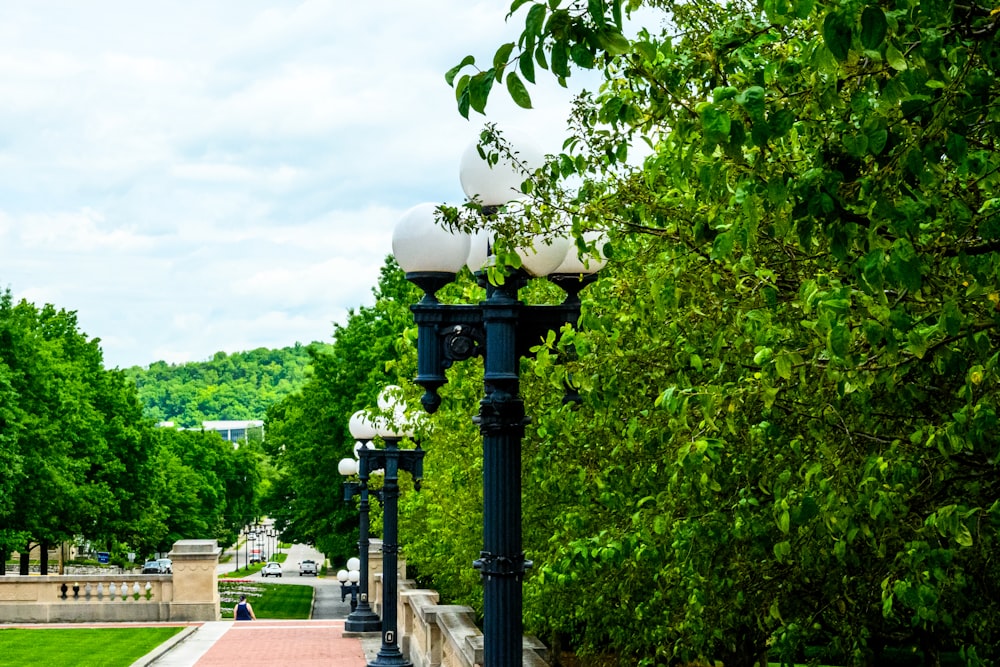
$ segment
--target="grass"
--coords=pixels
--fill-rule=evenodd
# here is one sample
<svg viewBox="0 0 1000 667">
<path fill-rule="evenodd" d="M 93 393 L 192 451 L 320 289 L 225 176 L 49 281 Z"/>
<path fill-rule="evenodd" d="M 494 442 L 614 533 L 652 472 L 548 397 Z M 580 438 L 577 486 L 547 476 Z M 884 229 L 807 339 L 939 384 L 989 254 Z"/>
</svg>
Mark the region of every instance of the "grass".
<svg viewBox="0 0 1000 667">
<path fill-rule="evenodd" d="M 233 609 L 241 594 L 246 595 L 258 619 L 308 619 L 311 613 L 314 590 L 312 586 L 284 584 L 266 584 L 254 581 L 224 581 L 219 584 L 221 602 L 220 607 L 222 619 L 229 619 L 233 617 Z"/>
<path fill-rule="evenodd" d="M 78 628 L 0 629 L 0 654 L 3 664 L 41 665 L 50 664 L 71 667 L 78 666 L 127 667 L 184 628 L 159 626 L 138 628 Z"/>
</svg>

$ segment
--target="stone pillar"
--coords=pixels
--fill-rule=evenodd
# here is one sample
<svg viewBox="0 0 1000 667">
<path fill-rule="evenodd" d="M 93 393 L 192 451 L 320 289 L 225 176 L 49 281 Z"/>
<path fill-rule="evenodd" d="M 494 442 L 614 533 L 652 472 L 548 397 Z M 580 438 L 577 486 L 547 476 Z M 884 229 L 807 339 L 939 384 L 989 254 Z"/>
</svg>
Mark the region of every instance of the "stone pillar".
<svg viewBox="0 0 1000 667">
<path fill-rule="evenodd" d="M 218 589 L 218 579 L 216 571 L 221 551 L 216 540 L 180 540 L 174 544 L 173 550 L 167 555 L 172 561 L 172 583 L 173 593 L 170 605 L 170 621 L 213 621 L 220 620 L 220 599 Z"/>
</svg>

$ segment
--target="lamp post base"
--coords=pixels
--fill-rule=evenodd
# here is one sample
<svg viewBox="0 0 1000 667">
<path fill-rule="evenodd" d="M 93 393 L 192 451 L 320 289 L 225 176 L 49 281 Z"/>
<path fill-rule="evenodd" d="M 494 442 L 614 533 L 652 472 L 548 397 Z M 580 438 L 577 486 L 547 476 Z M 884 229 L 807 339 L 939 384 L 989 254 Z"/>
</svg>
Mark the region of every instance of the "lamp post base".
<svg viewBox="0 0 1000 667">
<path fill-rule="evenodd" d="M 397 646 L 383 646 L 377 655 L 374 661 L 368 663 L 368 667 L 413 667 L 413 663 L 405 658 Z"/>
<path fill-rule="evenodd" d="M 356 610 L 351 612 L 348 616 L 345 622 L 345 631 L 350 632 L 379 632 L 381 629 L 381 619 L 369 608 L 364 610 L 359 606 Z"/>
</svg>

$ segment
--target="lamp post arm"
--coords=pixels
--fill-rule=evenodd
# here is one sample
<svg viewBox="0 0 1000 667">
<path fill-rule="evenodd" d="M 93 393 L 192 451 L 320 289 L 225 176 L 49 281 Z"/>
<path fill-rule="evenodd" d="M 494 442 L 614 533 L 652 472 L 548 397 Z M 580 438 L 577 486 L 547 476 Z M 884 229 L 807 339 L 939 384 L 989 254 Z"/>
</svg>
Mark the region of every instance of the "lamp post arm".
<svg viewBox="0 0 1000 667">
<path fill-rule="evenodd" d="M 418 328 L 418 367 L 415 382 L 425 388 L 421 403 L 429 414 L 435 412 L 441 402 L 436 390 L 447 382 L 444 372 L 453 362 L 464 360 L 481 353 L 484 336 L 482 329 L 482 311 L 479 306 L 442 304 L 436 301 L 423 301 L 410 306 Z"/>
</svg>

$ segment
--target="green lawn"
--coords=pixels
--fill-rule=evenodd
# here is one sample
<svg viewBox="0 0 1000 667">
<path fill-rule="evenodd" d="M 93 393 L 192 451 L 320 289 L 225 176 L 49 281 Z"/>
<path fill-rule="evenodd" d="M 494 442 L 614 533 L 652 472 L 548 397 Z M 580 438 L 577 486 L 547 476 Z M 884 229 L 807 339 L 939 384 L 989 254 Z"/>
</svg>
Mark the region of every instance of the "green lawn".
<svg viewBox="0 0 1000 667">
<path fill-rule="evenodd" d="M 64 667 L 88 667 L 98 665 L 102 667 L 127 667 L 184 628 L 159 626 L 138 628 L 78 628 L 0 629 L 0 655 L 3 664 L 39 665 L 48 664 Z"/>
<path fill-rule="evenodd" d="M 239 581 L 228 582 L 224 581 L 219 583 L 221 615 L 223 619 L 233 618 L 233 608 L 238 601 L 240 593 L 246 595 L 258 619 L 306 619 L 310 617 L 314 589 L 310 586 L 286 584 L 266 584 L 257 582 Z"/>
</svg>

